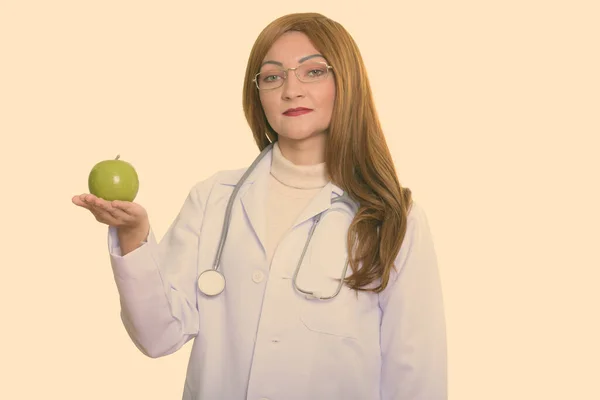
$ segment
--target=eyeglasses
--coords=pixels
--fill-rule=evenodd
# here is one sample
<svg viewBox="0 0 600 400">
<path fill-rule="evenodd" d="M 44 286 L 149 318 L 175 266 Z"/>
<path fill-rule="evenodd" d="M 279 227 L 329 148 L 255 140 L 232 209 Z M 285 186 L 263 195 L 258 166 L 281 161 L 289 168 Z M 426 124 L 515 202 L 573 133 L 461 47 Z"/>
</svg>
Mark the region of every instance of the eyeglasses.
<svg viewBox="0 0 600 400">
<path fill-rule="evenodd" d="M 307 83 L 313 83 L 324 80 L 328 75 L 329 69 L 333 69 L 333 67 L 324 62 L 313 62 L 311 63 L 303 64 L 298 67 L 285 69 L 279 68 L 274 68 L 260 72 L 255 77 L 253 81 L 259 90 L 272 90 L 281 87 L 288 76 L 288 71 L 293 71 L 300 82 Z"/>
</svg>

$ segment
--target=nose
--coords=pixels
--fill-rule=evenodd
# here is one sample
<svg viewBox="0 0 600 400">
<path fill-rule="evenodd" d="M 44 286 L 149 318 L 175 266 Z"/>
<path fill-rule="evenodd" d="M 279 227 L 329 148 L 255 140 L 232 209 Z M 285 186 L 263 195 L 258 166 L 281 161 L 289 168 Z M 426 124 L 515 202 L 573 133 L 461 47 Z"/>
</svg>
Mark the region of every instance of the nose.
<svg viewBox="0 0 600 400">
<path fill-rule="evenodd" d="M 294 71 L 289 70 L 287 76 L 284 82 L 282 88 L 282 99 L 287 100 L 298 97 L 303 97 L 304 95 L 303 84 L 298 79 Z"/>
</svg>

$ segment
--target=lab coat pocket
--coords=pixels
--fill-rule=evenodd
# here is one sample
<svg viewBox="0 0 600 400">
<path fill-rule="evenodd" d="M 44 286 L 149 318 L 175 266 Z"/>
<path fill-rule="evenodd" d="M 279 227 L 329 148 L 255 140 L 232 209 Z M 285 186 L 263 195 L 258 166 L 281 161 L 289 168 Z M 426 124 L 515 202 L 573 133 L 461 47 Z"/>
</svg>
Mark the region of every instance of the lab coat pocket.
<svg viewBox="0 0 600 400">
<path fill-rule="evenodd" d="M 347 338 L 358 339 L 359 325 L 357 306 L 356 302 L 350 301 L 341 292 L 337 297 L 329 300 L 305 299 L 301 307 L 301 313 L 300 317 L 304 326 L 311 331 L 322 334 L 336 336 L 342 338 Z"/>
<path fill-rule="evenodd" d="M 348 338 L 358 338 L 359 328 L 359 301 L 355 292 L 344 284 L 339 290 L 339 293 L 330 299 L 318 299 L 298 292 L 300 304 L 300 318 L 304 326 L 311 331 L 319 333 Z M 298 275 L 297 284 L 298 288 L 311 292 L 318 296 L 329 297 L 334 295 L 338 289 L 344 264 L 337 259 L 334 263 L 321 264 L 317 269 L 307 268 L 304 273 Z"/>
</svg>

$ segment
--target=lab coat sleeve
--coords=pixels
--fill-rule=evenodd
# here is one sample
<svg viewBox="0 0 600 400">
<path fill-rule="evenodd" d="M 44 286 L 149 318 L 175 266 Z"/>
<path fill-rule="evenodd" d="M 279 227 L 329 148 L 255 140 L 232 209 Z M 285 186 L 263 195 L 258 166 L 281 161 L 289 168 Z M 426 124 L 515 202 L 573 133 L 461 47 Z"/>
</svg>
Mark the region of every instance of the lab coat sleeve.
<svg viewBox="0 0 600 400">
<path fill-rule="evenodd" d="M 440 277 L 435 249 L 427 218 L 422 208 L 414 202 L 409 214 L 405 239 L 396 261 L 396 271 L 392 270 L 389 285 L 380 295 L 380 304 L 382 311 L 381 333 L 382 371 L 381 400 L 447 400 L 447 357 L 446 326 Z"/>
<path fill-rule="evenodd" d="M 121 319 L 127 332 L 134 343 L 143 354 L 153 358 L 164 356 L 175 352 L 198 333 L 199 321 L 195 290 L 198 260 L 199 239 L 205 205 L 212 183 L 210 179 L 194 186 L 188 194 L 178 214 L 158 244 L 152 228 L 145 242 L 132 252 L 122 256 L 115 228 L 109 226 L 108 243 L 111 264 L 120 300 L 121 312 Z"/>
</svg>

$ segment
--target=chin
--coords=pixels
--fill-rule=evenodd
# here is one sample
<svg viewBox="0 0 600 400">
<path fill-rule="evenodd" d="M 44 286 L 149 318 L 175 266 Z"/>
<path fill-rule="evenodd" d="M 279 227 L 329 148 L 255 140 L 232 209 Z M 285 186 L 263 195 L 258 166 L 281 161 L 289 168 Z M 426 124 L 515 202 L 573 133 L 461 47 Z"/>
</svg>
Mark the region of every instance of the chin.
<svg viewBox="0 0 600 400">
<path fill-rule="evenodd" d="M 320 136 L 324 132 L 306 131 L 286 131 L 278 135 L 280 140 L 284 140 L 301 141 L 313 138 Z"/>
</svg>

